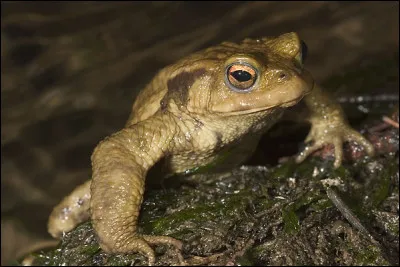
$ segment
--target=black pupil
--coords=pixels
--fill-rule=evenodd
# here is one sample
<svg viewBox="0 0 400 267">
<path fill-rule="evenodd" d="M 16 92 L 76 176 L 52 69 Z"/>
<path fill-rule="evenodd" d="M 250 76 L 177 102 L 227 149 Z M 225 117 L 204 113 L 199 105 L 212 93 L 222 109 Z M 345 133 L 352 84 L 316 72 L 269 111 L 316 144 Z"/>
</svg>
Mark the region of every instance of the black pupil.
<svg viewBox="0 0 400 267">
<path fill-rule="evenodd" d="M 304 62 L 306 60 L 308 52 L 308 48 L 306 44 L 303 40 L 301 40 L 302 60 Z"/>
<path fill-rule="evenodd" d="M 236 80 L 240 82 L 244 82 L 249 81 L 252 77 L 250 73 L 246 71 L 240 70 L 236 70 L 238 71 L 231 72 L 231 74 Z"/>
</svg>

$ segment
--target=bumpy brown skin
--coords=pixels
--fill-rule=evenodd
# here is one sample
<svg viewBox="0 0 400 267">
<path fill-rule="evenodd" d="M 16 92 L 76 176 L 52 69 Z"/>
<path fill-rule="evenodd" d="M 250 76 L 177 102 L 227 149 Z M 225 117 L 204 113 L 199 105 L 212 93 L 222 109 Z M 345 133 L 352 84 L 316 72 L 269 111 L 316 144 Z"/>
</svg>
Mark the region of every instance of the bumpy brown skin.
<svg viewBox="0 0 400 267">
<path fill-rule="evenodd" d="M 115 253 L 141 252 L 147 256 L 150 264 L 155 262 L 154 250 L 148 244 L 167 243 L 181 248 L 181 242 L 170 237 L 140 235 L 136 234 L 137 222 L 144 192 L 146 175 L 149 169 L 161 158 L 165 159 L 171 173 L 182 173 L 197 167 L 206 165 L 216 161 L 220 155 L 232 152 L 218 167 L 230 168 L 243 162 L 254 150 L 262 134 L 267 130 L 279 119 L 286 108 L 294 105 L 305 96 L 305 101 L 312 114 L 307 119 L 313 124 L 307 141 L 314 141 L 313 145 L 305 148 L 296 159 L 299 163 L 313 151 L 329 143 L 335 146 L 335 167 L 341 165 L 343 141 L 354 140 L 362 144 L 370 155 L 374 154 L 372 145 L 359 134 L 348 126 L 338 104 L 321 91 L 310 75 L 303 67 L 300 38 L 294 33 L 288 33 L 275 38 L 264 38 L 257 40 L 246 39 L 241 44 L 225 43 L 194 54 L 161 70 L 139 95 L 134 103 L 131 115 L 124 129 L 103 140 L 96 148 L 92 156 L 93 175 L 89 193 L 89 182 L 66 198 L 54 209 L 49 222 L 49 232 L 56 237 L 71 229 L 89 215 L 89 208 L 73 210 L 78 196 L 91 194 L 90 206 L 91 218 L 101 246 L 106 252 Z M 233 63 L 252 67 L 257 72 L 254 85 L 246 91 L 233 90 L 226 78 L 228 65 Z M 66 207 L 72 217 L 65 216 Z M 87 189 L 83 194 L 82 188 Z"/>
</svg>

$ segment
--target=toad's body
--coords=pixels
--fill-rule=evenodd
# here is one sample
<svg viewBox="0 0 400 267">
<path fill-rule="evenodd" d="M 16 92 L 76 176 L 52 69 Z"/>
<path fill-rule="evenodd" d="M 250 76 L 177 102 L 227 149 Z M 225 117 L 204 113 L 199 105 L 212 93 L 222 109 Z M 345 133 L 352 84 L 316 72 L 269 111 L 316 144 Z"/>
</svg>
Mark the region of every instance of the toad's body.
<svg viewBox="0 0 400 267">
<path fill-rule="evenodd" d="M 218 161 L 218 167 L 229 167 L 242 163 L 254 150 L 262 134 L 272 126 L 282 115 L 285 109 L 298 103 L 303 97 L 312 115 L 303 118 L 311 122 L 312 126 L 307 141 L 314 141 L 312 147 L 306 147 L 296 160 L 301 161 L 308 155 L 325 144 L 332 143 L 335 147 L 335 166 L 340 166 L 342 155 L 342 141 L 353 140 L 362 144 L 370 155 L 373 151 L 372 146 L 360 135 L 348 126 L 338 105 L 330 100 L 317 86 L 310 75 L 303 67 L 304 47 L 296 33 L 288 33 L 275 38 L 264 38 L 257 40 L 246 40 L 239 44 L 225 43 L 191 55 L 161 70 L 139 95 L 134 104 L 130 118 L 123 129 L 102 141 L 93 152 L 92 159 L 93 174 L 92 179 L 79 187 L 54 209 L 49 221 L 49 231 L 55 238 L 72 229 L 78 223 L 91 217 L 96 232 L 101 246 L 106 252 L 117 253 L 140 252 L 148 256 L 150 265 L 155 261 L 154 253 L 149 244 L 168 243 L 180 248 L 181 242 L 170 237 L 158 236 L 137 235 L 136 226 L 145 185 L 146 174 L 151 167 L 163 157 L 166 161 L 170 173 L 183 173 Z M 230 156 L 220 163 L 220 155 L 226 155 L 228 150 Z"/>
</svg>

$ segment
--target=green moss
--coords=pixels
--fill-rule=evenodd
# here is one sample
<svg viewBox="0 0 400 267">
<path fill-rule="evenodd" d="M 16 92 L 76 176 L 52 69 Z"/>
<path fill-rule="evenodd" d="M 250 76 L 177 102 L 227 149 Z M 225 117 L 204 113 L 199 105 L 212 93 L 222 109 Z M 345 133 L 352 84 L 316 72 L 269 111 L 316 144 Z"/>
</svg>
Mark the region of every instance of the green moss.
<svg viewBox="0 0 400 267">
<path fill-rule="evenodd" d="M 144 261 L 146 260 L 143 256 L 135 255 L 136 256 L 124 255 L 113 255 L 107 259 L 107 266 L 132 266 L 132 263 L 138 262 L 138 257 L 139 257 L 143 258 L 140 260 Z"/>
<path fill-rule="evenodd" d="M 176 229 L 184 222 L 189 220 L 198 224 L 211 220 L 221 220 L 223 219 L 228 220 L 233 217 L 238 217 L 244 210 L 247 204 L 247 199 L 251 198 L 251 195 L 245 191 L 232 196 L 224 198 L 224 203 L 213 202 L 209 203 L 204 203 L 204 205 L 200 205 L 193 208 L 189 208 L 172 214 L 167 216 L 161 217 L 147 223 L 146 229 L 151 230 L 155 234 L 161 234 L 167 230 Z M 181 236 L 184 232 L 182 233 L 177 233 L 177 236 Z"/>
<path fill-rule="evenodd" d="M 317 212 L 321 212 L 327 209 L 332 207 L 333 206 L 332 202 L 328 199 L 321 199 L 317 201 L 310 204 L 310 207 L 316 211 Z"/>
<path fill-rule="evenodd" d="M 379 248 L 373 245 L 368 246 L 358 250 L 352 249 L 352 251 L 354 254 L 355 261 L 355 265 L 363 266 L 367 265 L 378 266 L 386 266 L 391 264 L 385 260 L 382 256 L 382 253 Z M 350 247 L 352 247 L 352 244 L 349 244 Z"/>
<path fill-rule="evenodd" d="M 245 253 L 240 257 L 236 258 L 236 265 L 239 266 L 255 266 L 254 262 L 253 261 L 248 252 L 246 253 Z"/>
<path fill-rule="evenodd" d="M 375 184 L 372 188 L 374 189 L 372 195 L 372 203 L 371 203 L 374 208 L 378 207 L 388 196 L 391 190 L 391 180 L 392 176 L 396 174 L 397 171 L 398 173 L 398 163 L 395 163 L 392 158 L 389 165 L 384 168 L 381 171 L 378 179 L 374 179 L 375 183 Z"/>
<path fill-rule="evenodd" d="M 320 207 L 323 206 L 328 207 L 327 200 L 323 199 L 325 195 L 318 191 L 310 191 L 312 192 L 307 192 L 302 196 L 297 198 L 296 201 L 289 204 L 282 210 L 282 216 L 284 224 L 284 229 L 286 233 L 292 234 L 298 232 L 300 229 L 300 221 L 299 216 L 303 216 L 303 212 L 315 203 L 319 203 Z M 325 209 L 319 209 L 320 211 Z"/>
<path fill-rule="evenodd" d="M 97 244 L 93 245 L 85 245 L 80 248 L 79 253 L 84 254 L 94 254 L 100 251 L 100 246 Z"/>
<path fill-rule="evenodd" d="M 340 179 L 344 182 L 352 182 L 354 178 L 352 175 L 351 171 L 343 165 L 335 169 L 333 167 L 330 171 L 330 175 L 328 175 L 332 178 L 340 177 Z"/>
<path fill-rule="evenodd" d="M 59 265 L 61 257 L 61 252 L 63 251 L 59 248 L 54 249 L 49 251 L 42 251 L 35 253 L 33 253 L 29 254 L 35 258 L 35 265 L 40 266 L 40 265 L 45 266 L 55 266 Z"/>
<path fill-rule="evenodd" d="M 291 176 L 297 168 L 296 164 L 293 159 L 289 161 L 284 164 L 281 164 L 277 166 L 277 167 L 273 169 L 271 173 L 269 174 L 271 181 L 278 183 L 282 179 L 286 179 L 286 178 Z"/>
<path fill-rule="evenodd" d="M 399 220 L 390 222 L 387 223 L 388 229 L 391 233 L 391 234 L 395 236 L 399 236 Z"/>
<path fill-rule="evenodd" d="M 284 224 L 284 231 L 289 234 L 292 234 L 297 232 L 300 230 L 300 226 L 299 219 L 297 216 L 293 207 L 293 206 L 288 205 L 290 206 L 286 208 L 282 211 L 282 216 Z"/>
</svg>

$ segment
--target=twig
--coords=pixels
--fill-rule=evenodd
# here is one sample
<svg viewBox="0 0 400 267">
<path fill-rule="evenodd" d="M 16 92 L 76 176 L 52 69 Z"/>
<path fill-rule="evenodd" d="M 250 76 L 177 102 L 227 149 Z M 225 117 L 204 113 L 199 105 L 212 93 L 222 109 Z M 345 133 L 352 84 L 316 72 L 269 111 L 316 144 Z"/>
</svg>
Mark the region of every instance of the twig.
<svg viewBox="0 0 400 267">
<path fill-rule="evenodd" d="M 382 119 L 384 122 L 398 129 L 399 127 L 399 123 L 390 118 L 386 116 L 383 116 Z"/>
<path fill-rule="evenodd" d="M 348 221 L 351 225 L 357 229 L 363 234 L 369 238 L 370 238 L 371 242 L 380 248 L 380 244 L 376 241 L 356 216 L 351 210 L 341 199 L 332 189 L 328 188 L 326 188 L 327 195 L 336 207 Z"/>
</svg>

